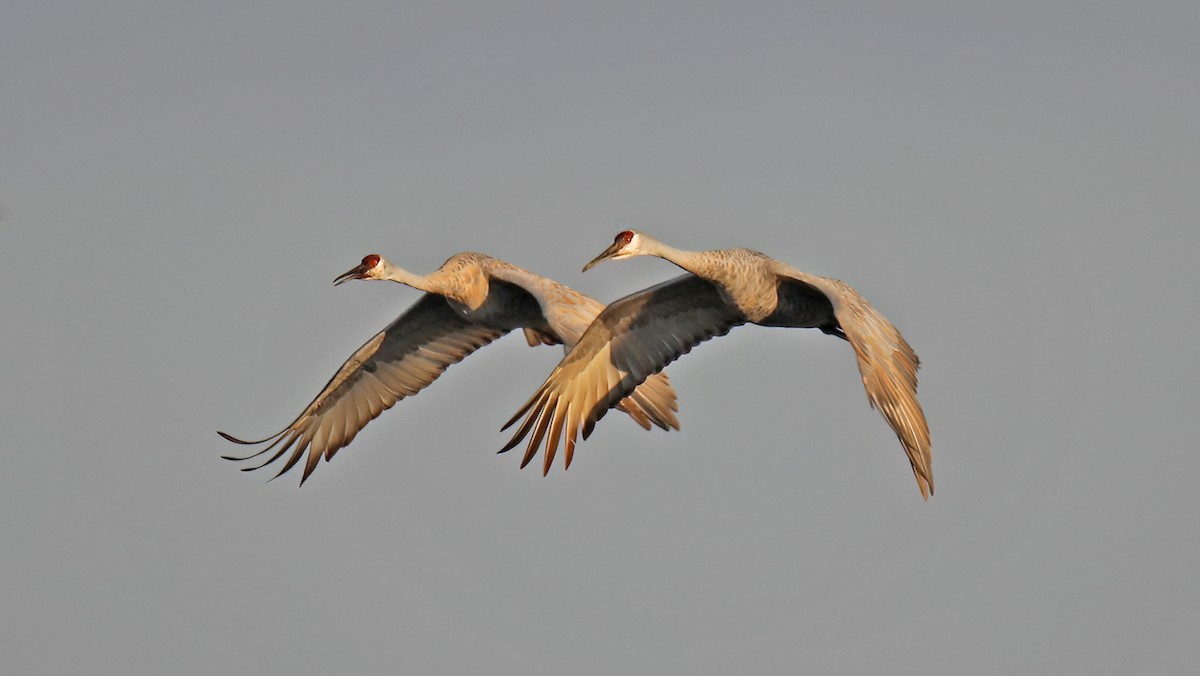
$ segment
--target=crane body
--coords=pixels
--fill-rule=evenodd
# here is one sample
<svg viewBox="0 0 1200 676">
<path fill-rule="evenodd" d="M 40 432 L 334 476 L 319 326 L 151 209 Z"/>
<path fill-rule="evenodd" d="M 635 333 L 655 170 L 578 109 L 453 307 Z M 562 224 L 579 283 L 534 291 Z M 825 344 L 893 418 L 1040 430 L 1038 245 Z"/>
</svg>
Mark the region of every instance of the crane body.
<svg viewBox="0 0 1200 676">
<path fill-rule="evenodd" d="M 351 355 L 304 411 L 289 426 L 265 439 L 249 442 L 219 431 L 222 438 L 243 445 L 268 444 L 265 448 L 244 457 L 223 456 L 239 462 L 275 451 L 265 462 L 243 470 L 260 469 L 292 451 L 276 478 L 304 459 L 302 486 L 323 456 L 327 461 L 350 442 L 366 424 L 405 397 L 414 395 L 434 381 L 446 368 L 512 330 L 522 328 L 529 346 L 562 344 L 569 351 L 604 307 L 600 302 L 559 283 L 485 254 L 466 252 L 451 256 L 438 270 L 424 276 L 408 272 L 374 253 L 363 258 L 362 263 L 334 280 L 335 285 L 354 279 L 395 281 L 426 293 L 410 308 Z M 676 395 L 664 373 L 636 388 L 617 406 L 644 428 L 678 429 Z"/>
<path fill-rule="evenodd" d="M 690 252 L 676 249 L 640 232 L 622 231 L 611 246 L 584 267 L 585 272 L 600 262 L 638 256 L 657 256 L 675 264 L 689 273 L 622 298 L 603 310 L 534 395 L 504 427 L 525 418 L 502 452 L 512 449 L 529 435 L 523 466 L 531 460 L 545 442 L 544 471 L 548 470 L 559 444 L 565 442 L 565 457 L 571 458 L 580 431 L 586 440 L 599 419 L 630 391 L 701 342 L 725 334 L 741 324 L 818 329 L 851 343 L 869 402 L 882 413 L 903 446 L 924 499 L 933 493 L 931 446 L 927 423 L 916 395 L 919 359 L 897 329 L 852 287 L 842 281 L 803 272 L 749 248 Z"/>
</svg>

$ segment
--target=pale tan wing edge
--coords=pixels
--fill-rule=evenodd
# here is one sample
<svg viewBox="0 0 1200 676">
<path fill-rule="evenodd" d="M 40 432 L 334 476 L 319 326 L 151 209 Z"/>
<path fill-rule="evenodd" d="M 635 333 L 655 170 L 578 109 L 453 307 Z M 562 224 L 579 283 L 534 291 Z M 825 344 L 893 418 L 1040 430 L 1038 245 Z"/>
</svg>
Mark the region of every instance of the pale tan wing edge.
<svg viewBox="0 0 1200 676">
<path fill-rule="evenodd" d="M 496 278 L 519 287 L 531 295 L 541 306 L 543 317 L 569 350 L 577 343 L 592 322 L 605 307 L 602 303 L 556 281 L 497 260 L 499 264 L 489 269 L 488 274 Z M 664 430 L 679 429 L 677 396 L 666 373 L 661 372 L 651 376 L 614 407 L 629 415 L 636 424 L 648 430 L 654 425 Z M 550 344 L 554 342 L 533 329 L 525 328 L 526 341 L 532 346 L 542 343 Z"/>
<path fill-rule="evenodd" d="M 638 292 L 614 302 L 598 315 L 581 338 L 533 396 L 502 429 L 506 429 L 524 415 L 525 420 L 501 452 L 512 449 L 532 432 L 522 464 L 522 468 L 533 458 L 545 440 L 543 474 L 548 473 L 560 441 L 565 437 L 565 466 L 569 468 L 580 427 L 585 440 L 590 434 L 597 420 L 649 377 L 705 340 L 725 334 L 733 327 L 745 322 L 745 318 L 725 301 L 712 283 L 689 274 Z"/>
<path fill-rule="evenodd" d="M 617 403 L 614 407 L 628 414 L 632 420 L 644 429 L 649 430 L 653 424 L 663 430 L 679 429 L 677 396 L 665 372 L 661 371 L 652 375 L 636 387 L 631 394 Z"/>
<path fill-rule="evenodd" d="M 808 274 L 780 264 L 778 273 L 817 288 L 831 301 L 838 322 L 856 353 L 860 374 L 871 406 L 879 410 L 897 435 L 907 454 L 923 498 L 927 500 L 934 490 L 930 434 L 922 408 L 917 397 L 917 371 L 920 365 L 918 357 L 897 329 L 862 296 L 849 285 L 839 280 Z"/>
<path fill-rule="evenodd" d="M 222 456 L 231 460 L 246 460 L 279 448 L 267 461 L 243 471 L 254 470 L 274 462 L 291 448 L 291 454 L 276 478 L 288 471 L 307 453 L 301 484 L 308 478 L 323 455 L 328 461 L 372 420 L 404 397 L 414 395 L 434 381 L 448 367 L 504 334 L 504 330 L 469 323 L 454 313 L 441 296 L 427 293 L 407 311 L 362 346 L 345 362 L 311 403 L 287 428 L 265 439 L 246 442 L 219 431 L 220 436 L 236 443 L 255 444 L 271 442 L 266 448 L 245 457 Z"/>
</svg>

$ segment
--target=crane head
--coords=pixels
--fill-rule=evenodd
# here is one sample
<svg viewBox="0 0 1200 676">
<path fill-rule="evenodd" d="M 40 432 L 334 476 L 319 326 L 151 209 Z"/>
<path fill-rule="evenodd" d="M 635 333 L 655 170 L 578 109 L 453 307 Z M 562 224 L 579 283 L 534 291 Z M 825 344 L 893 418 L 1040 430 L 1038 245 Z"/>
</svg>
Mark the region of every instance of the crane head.
<svg viewBox="0 0 1200 676">
<path fill-rule="evenodd" d="M 614 239 L 613 244 L 585 266 L 582 271 L 585 272 L 605 260 L 616 260 L 642 254 L 639 248 L 639 233 L 631 230 L 626 230 L 619 233 Z"/>
<path fill-rule="evenodd" d="M 385 267 L 385 262 L 382 257 L 376 254 L 369 254 L 362 259 L 361 264 L 337 277 L 333 282 L 335 286 L 354 279 L 378 279 L 380 275 Z"/>
</svg>

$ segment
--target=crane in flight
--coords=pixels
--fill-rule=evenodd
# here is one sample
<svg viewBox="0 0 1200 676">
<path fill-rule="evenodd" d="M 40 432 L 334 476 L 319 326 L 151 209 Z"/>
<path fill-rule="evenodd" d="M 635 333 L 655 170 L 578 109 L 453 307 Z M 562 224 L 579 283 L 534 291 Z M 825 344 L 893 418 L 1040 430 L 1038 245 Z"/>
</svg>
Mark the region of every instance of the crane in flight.
<svg viewBox="0 0 1200 676">
<path fill-rule="evenodd" d="M 242 457 L 222 456 L 229 460 L 242 461 L 275 451 L 266 461 L 242 470 L 260 469 L 292 451 L 276 478 L 306 457 L 300 485 L 312 474 L 321 457 L 328 461 L 380 413 L 431 384 L 446 368 L 514 329 L 521 328 L 530 346 L 563 344 L 565 351 L 576 344 L 604 304 L 557 282 L 484 254 L 467 252 L 451 256 L 438 270 L 425 277 L 406 271 L 373 253 L 363 258 L 361 264 L 334 279 L 335 286 L 352 279 L 395 281 L 426 292 L 415 304 L 351 355 L 316 397 L 288 427 L 262 440 L 245 441 L 223 432 L 217 434 L 232 442 L 245 445 L 269 444 L 259 451 Z M 643 428 L 678 429 L 676 395 L 665 374 L 659 374 L 633 388 L 615 404 Z"/>
<path fill-rule="evenodd" d="M 853 288 L 841 281 L 802 272 L 754 250 L 732 249 L 692 252 L 671 247 L 643 233 L 627 230 L 617 234 L 613 244 L 583 268 L 584 272 L 601 262 L 639 256 L 659 256 L 689 273 L 630 295 L 608 305 L 530 399 L 502 429 L 506 429 L 526 417 L 502 452 L 512 449 L 532 432 L 521 466 L 528 464 L 545 442 L 544 465 L 547 471 L 563 438 L 566 462 L 570 462 L 580 429 L 585 440 L 606 412 L 651 376 L 705 340 L 726 334 L 734 327 L 748 323 L 765 326 L 815 328 L 848 341 L 855 352 L 869 403 L 880 411 L 903 445 L 924 500 L 933 493 L 929 431 L 916 394 L 919 359 L 896 328 Z"/>
</svg>

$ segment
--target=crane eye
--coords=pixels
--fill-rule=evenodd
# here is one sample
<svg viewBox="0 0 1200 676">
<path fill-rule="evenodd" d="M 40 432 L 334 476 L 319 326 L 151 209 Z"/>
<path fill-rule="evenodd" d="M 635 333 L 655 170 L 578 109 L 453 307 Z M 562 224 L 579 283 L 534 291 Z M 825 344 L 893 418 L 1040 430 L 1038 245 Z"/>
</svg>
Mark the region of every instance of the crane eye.
<svg viewBox="0 0 1200 676">
<path fill-rule="evenodd" d="M 365 267 L 369 269 L 374 267 L 379 264 L 380 260 L 380 256 L 376 254 L 369 254 L 362 259 L 362 263 Z"/>
<path fill-rule="evenodd" d="M 633 238 L 634 234 L 632 231 L 627 230 L 623 231 L 616 236 L 614 243 L 623 246 L 628 244 Z"/>
</svg>

